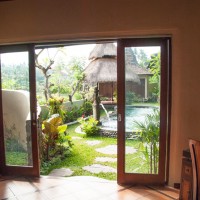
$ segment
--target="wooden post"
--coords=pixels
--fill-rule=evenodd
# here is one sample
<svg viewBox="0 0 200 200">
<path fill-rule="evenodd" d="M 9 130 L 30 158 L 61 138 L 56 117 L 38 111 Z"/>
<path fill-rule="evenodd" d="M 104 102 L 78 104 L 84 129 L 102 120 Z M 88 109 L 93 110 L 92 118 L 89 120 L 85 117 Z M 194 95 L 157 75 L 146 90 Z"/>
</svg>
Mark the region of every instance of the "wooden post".
<svg viewBox="0 0 200 200">
<path fill-rule="evenodd" d="M 100 121 L 100 103 L 99 94 L 98 96 L 99 92 L 98 87 L 96 87 L 95 86 L 94 91 L 93 100 L 94 98 L 93 105 L 93 115 L 94 119 Z"/>
</svg>

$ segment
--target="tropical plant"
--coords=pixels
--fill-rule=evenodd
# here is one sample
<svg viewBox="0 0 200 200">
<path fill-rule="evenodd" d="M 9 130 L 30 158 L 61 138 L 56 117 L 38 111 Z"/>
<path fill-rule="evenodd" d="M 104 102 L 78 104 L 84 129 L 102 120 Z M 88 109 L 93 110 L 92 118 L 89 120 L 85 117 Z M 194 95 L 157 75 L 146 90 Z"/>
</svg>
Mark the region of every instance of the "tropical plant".
<svg viewBox="0 0 200 200">
<path fill-rule="evenodd" d="M 90 118 L 87 120 L 83 119 L 85 118 L 79 118 L 78 120 L 80 124 L 81 122 L 81 128 L 83 132 L 85 132 L 87 137 L 94 136 L 99 134 L 99 131 L 100 129 L 98 125 L 100 123 L 92 117 L 88 117 Z"/>
<path fill-rule="evenodd" d="M 148 68 L 150 69 L 153 74 L 153 78 L 155 81 L 156 82 L 160 81 L 159 80 L 160 74 L 160 53 L 156 53 L 156 54 L 151 55 L 151 57 Z"/>
<path fill-rule="evenodd" d="M 72 145 L 71 139 L 69 135 L 66 133 L 67 125 L 63 125 L 62 120 L 62 118 L 58 115 L 51 115 L 53 116 L 49 119 L 44 121 L 42 125 L 42 150 L 43 151 L 42 154 L 43 161 L 47 161 L 51 159 L 50 158 L 54 157 L 56 154 L 63 155 L 64 151 L 69 151 Z"/>
<path fill-rule="evenodd" d="M 55 114 L 59 114 L 59 115 L 62 119 L 63 121 L 64 117 L 64 112 L 62 108 L 63 100 L 65 99 L 61 98 L 57 98 L 53 97 L 55 98 L 51 98 L 48 100 L 49 108 L 49 114 L 51 115 Z"/>
<path fill-rule="evenodd" d="M 159 143 L 160 123 L 160 114 L 159 109 L 154 109 L 153 113 L 146 116 L 144 122 L 142 122 L 134 121 L 134 123 L 137 129 L 138 129 L 138 133 L 141 139 L 140 149 L 142 152 L 146 161 L 146 162 L 149 166 L 149 173 L 154 173 L 154 174 L 158 173 L 158 168 L 159 148 Z"/>
<path fill-rule="evenodd" d="M 150 83 L 154 83 L 156 84 L 153 89 L 153 94 L 151 94 L 155 97 L 159 97 L 160 93 L 160 72 L 161 68 L 160 61 L 160 53 L 156 53 L 156 54 L 151 55 L 151 59 L 150 59 L 148 67 L 153 74 L 153 75 L 150 79 Z"/>
</svg>

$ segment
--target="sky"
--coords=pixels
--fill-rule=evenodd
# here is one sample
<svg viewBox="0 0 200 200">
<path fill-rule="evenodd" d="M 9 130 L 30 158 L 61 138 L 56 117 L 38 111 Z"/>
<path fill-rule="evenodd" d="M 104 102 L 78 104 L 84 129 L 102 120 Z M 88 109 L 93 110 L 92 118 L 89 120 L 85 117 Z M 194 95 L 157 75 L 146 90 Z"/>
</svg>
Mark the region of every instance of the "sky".
<svg viewBox="0 0 200 200">
<path fill-rule="evenodd" d="M 88 58 L 90 53 L 95 46 L 95 44 L 89 44 L 87 45 L 82 45 L 68 46 L 64 47 L 64 53 L 60 54 L 60 56 L 65 55 L 66 55 L 66 61 L 73 57 L 84 57 L 88 60 L 87 61 L 86 63 L 90 63 L 89 62 Z M 7 64 L 11 64 L 23 62 L 28 62 L 27 53 L 22 52 L 20 53 L 12 53 L 2 54 L 1 59 L 3 63 Z M 142 47 L 143 51 L 144 50 L 148 57 L 150 57 L 151 54 L 159 52 L 160 48 L 158 47 Z M 43 57 L 47 57 L 48 56 L 53 59 L 56 53 L 57 49 L 53 48 L 51 48 L 48 52 L 44 52 Z M 60 58 L 57 53 L 57 56 L 56 54 L 57 59 L 61 59 Z M 138 47 L 138 49 L 141 49 L 141 47 Z M 26 55 L 25 57 L 23 56 Z"/>
<path fill-rule="evenodd" d="M 82 56 L 89 57 L 89 55 L 92 50 L 95 46 L 95 44 L 91 44 L 87 45 L 80 45 L 65 47 L 67 50 L 67 55 L 72 56 Z M 156 53 L 160 51 L 160 47 L 138 47 L 138 49 L 143 49 L 147 55 L 149 58 L 151 54 Z M 115 44 L 116 46 L 116 43 Z"/>
</svg>

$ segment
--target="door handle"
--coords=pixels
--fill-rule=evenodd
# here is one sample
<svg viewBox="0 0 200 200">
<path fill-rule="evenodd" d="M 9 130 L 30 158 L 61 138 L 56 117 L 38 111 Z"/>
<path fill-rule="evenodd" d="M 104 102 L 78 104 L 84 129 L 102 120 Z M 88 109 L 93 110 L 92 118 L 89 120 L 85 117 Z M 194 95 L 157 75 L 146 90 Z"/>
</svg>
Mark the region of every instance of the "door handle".
<svg viewBox="0 0 200 200">
<path fill-rule="evenodd" d="M 34 111 L 32 114 L 32 125 L 34 125 L 35 127 L 36 123 L 36 113 Z"/>
<path fill-rule="evenodd" d="M 118 121 L 121 122 L 121 114 L 118 114 Z"/>
</svg>

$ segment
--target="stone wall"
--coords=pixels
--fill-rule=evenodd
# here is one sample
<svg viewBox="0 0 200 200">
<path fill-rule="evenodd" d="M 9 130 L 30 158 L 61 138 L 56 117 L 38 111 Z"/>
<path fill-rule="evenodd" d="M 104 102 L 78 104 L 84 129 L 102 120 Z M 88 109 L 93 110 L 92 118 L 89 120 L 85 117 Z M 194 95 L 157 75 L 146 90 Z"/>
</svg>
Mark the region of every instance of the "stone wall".
<svg viewBox="0 0 200 200">
<path fill-rule="evenodd" d="M 79 108 L 79 107 L 83 105 L 84 101 L 83 98 L 82 100 L 78 100 L 71 102 L 73 103 L 69 102 L 64 102 L 63 105 L 63 107 L 64 110 L 67 109 L 65 110 L 70 109 L 75 106 Z"/>
<path fill-rule="evenodd" d="M 2 90 L 2 97 L 3 113 L 4 133 L 4 137 L 7 138 L 16 138 L 18 142 L 22 145 L 25 150 L 27 149 L 27 137 L 26 126 L 26 122 L 30 120 L 30 109 L 29 92 L 25 91 L 15 90 Z"/>
</svg>

